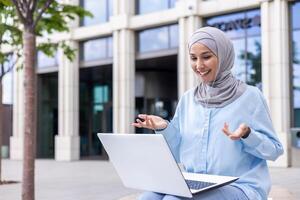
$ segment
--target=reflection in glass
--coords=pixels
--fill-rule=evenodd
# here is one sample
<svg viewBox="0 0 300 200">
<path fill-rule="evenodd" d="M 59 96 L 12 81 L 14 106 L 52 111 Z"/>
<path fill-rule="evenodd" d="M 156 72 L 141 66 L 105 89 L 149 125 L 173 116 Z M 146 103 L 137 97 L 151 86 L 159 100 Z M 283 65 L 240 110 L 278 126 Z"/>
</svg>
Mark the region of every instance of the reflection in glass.
<svg viewBox="0 0 300 200">
<path fill-rule="evenodd" d="M 260 10 L 252 10 L 248 11 L 230 14 L 209 18 L 205 21 L 207 25 L 216 27 L 224 31 L 231 40 L 234 46 L 235 54 L 235 61 L 234 66 L 232 70 L 233 74 L 239 79 L 251 85 L 253 85 L 261 89 L 262 89 L 261 80 L 261 51 L 260 30 L 261 32 L 260 23 Z"/>
<path fill-rule="evenodd" d="M 139 50 L 140 52 L 153 51 L 161 49 L 167 49 L 168 47 L 168 28 L 166 27 L 160 27 L 162 28 L 148 29 L 150 30 L 141 31 L 139 34 Z"/>
<path fill-rule="evenodd" d="M 241 20 L 239 19 L 244 19 L 245 15 L 244 13 L 234 13 L 236 14 L 231 14 L 213 17 L 206 20 L 206 25 L 215 27 L 220 29 L 225 32 L 226 32 L 227 36 L 232 39 L 233 38 L 244 37 L 245 33 L 244 29 L 238 27 L 235 22 Z"/>
<path fill-rule="evenodd" d="M 245 82 L 246 78 L 245 62 L 242 56 L 244 53 L 245 48 L 245 44 L 244 39 L 237 39 L 232 41 L 234 47 L 235 53 L 235 57 L 234 66 L 232 70 L 232 73 L 239 79 Z"/>
<path fill-rule="evenodd" d="M 2 81 L 2 103 L 4 104 L 8 104 L 12 105 L 13 103 L 13 73 L 14 72 L 10 71 L 3 76 Z"/>
<path fill-rule="evenodd" d="M 113 38 L 112 37 L 108 37 L 107 40 L 108 47 L 107 48 L 108 52 L 108 56 L 106 57 L 113 57 Z"/>
<path fill-rule="evenodd" d="M 166 26 L 158 28 L 154 28 L 145 30 L 138 33 L 138 36 L 139 52 L 147 52 L 178 47 L 178 25 L 172 25 L 170 26 Z"/>
<path fill-rule="evenodd" d="M 176 56 L 171 56 L 169 57 L 155 58 L 157 65 L 157 70 L 147 64 L 152 63 L 145 60 L 141 60 L 135 65 L 139 68 L 140 66 L 147 67 L 148 71 L 141 70 L 137 70 L 136 75 L 136 84 L 135 82 L 136 91 L 135 95 L 136 95 L 136 107 L 135 113 L 137 117 L 141 113 L 146 113 L 156 115 L 161 117 L 167 120 L 171 120 L 176 108 L 177 102 L 177 77 L 176 64 Z M 138 133 L 152 133 L 153 131 L 145 129 L 141 129 L 137 128 L 136 131 Z M 166 71 L 162 70 L 162 65 L 169 65 L 170 70 Z M 163 61 L 170 61 L 167 63 Z"/>
<path fill-rule="evenodd" d="M 245 13 L 245 19 L 246 17 L 249 21 L 249 25 L 246 31 L 247 36 L 260 35 L 261 27 L 261 19 L 260 10 L 254 10 L 246 12 Z"/>
<path fill-rule="evenodd" d="M 215 27 L 220 29 L 225 32 L 228 36 L 228 37 L 232 39 L 236 38 L 245 37 L 245 35 L 259 35 L 260 33 L 260 10 L 250 10 L 252 11 L 248 11 L 230 14 L 213 17 L 206 20 L 206 25 Z"/>
<path fill-rule="evenodd" d="M 109 18 L 112 14 L 112 0 L 81 0 L 81 4 L 83 8 L 87 10 L 93 14 L 93 17 L 84 17 L 81 23 L 82 26 L 86 26 L 98 24 L 106 22 L 110 21 L 109 20 Z"/>
<path fill-rule="evenodd" d="M 37 129 L 37 157 L 42 158 L 54 158 L 54 138 L 57 133 L 58 135 L 58 73 L 51 73 L 47 74 L 43 74 L 38 76 L 38 100 L 37 102 L 38 106 Z"/>
<path fill-rule="evenodd" d="M 97 133 L 102 132 L 112 132 L 112 66 L 98 66 L 97 67 L 87 68 L 80 70 L 80 153 L 81 157 L 94 156 L 103 157 L 101 158 L 106 159 L 106 154 L 102 146 L 97 137 Z"/>
<path fill-rule="evenodd" d="M 293 65 L 292 69 L 293 75 L 292 79 L 293 83 L 293 98 L 294 118 L 294 122 L 293 126 L 296 127 L 300 127 L 300 2 L 296 2 L 292 4 L 292 16 L 291 14 L 293 30 L 292 37 L 292 54 L 293 56 L 292 61 Z"/>
<path fill-rule="evenodd" d="M 9 55 L 8 61 L 4 63 L 3 68 L 5 74 L 4 75 L 2 78 L 2 103 L 12 105 L 13 103 L 13 66 L 15 61 L 14 60 L 13 56 Z M 2 73 L 2 69 L 0 72 L 1 74 Z M 9 70 L 10 69 L 12 70 Z"/>
<path fill-rule="evenodd" d="M 55 67 L 57 67 L 58 63 L 57 57 L 57 53 L 54 57 L 50 57 L 43 53 L 44 52 L 38 51 L 37 56 L 37 64 L 38 68 Z"/>
<path fill-rule="evenodd" d="M 258 37 L 248 37 L 247 40 L 247 50 L 244 55 L 245 56 L 246 64 L 246 82 L 251 85 L 253 85 L 261 89 L 262 89 L 261 74 L 261 41 L 260 36 Z"/>
<path fill-rule="evenodd" d="M 83 42 L 81 45 L 81 60 L 86 61 L 92 61 L 101 59 L 106 58 L 112 57 L 112 37 L 106 37 L 108 38 L 103 38 L 95 39 Z"/>
<path fill-rule="evenodd" d="M 292 7 L 292 23 L 293 29 L 300 28 L 300 2 L 295 2 Z"/>
<path fill-rule="evenodd" d="M 299 29 L 293 31 L 293 103 L 294 111 L 295 117 L 294 115 L 295 121 L 295 125 L 296 127 L 300 127 L 300 31 Z"/>
<path fill-rule="evenodd" d="M 178 0 L 150 0 L 152 1 L 146 0 L 138 0 L 137 3 L 138 7 L 137 5 L 138 11 L 137 9 L 138 14 L 144 14 L 158 11 L 163 10 L 164 10 L 175 7 L 175 2 Z"/>
<path fill-rule="evenodd" d="M 171 25 L 170 28 L 170 42 L 171 42 L 170 46 L 171 48 L 176 47 L 178 47 L 179 33 L 178 28 L 178 24 L 174 24 L 176 25 Z"/>
</svg>

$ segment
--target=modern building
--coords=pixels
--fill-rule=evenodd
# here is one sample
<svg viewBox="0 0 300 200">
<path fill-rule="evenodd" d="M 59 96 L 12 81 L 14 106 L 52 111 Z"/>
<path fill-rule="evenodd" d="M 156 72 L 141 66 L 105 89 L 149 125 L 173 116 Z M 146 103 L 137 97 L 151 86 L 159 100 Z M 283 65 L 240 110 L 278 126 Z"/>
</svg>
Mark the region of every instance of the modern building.
<svg viewBox="0 0 300 200">
<path fill-rule="evenodd" d="M 75 60 L 71 62 L 60 52 L 52 59 L 38 52 L 36 74 L 38 79 L 37 124 L 37 157 L 68 161 L 73 160 L 95 158 L 106 158 L 106 154 L 96 136 L 97 132 L 131 133 L 136 132 L 148 132 L 144 130 L 136 130 L 130 125 L 138 113 L 149 113 L 159 115 L 167 119 L 171 119 L 180 96 L 188 89 L 195 85 L 196 81 L 190 66 L 187 45 L 188 38 L 193 31 L 205 25 L 214 26 L 226 32 L 233 42 L 236 54 L 233 73 L 240 79 L 261 89 L 266 98 L 277 134 L 284 146 L 285 152 L 276 162 L 271 162 L 272 166 L 291 166 L 291 128 L 300 126 L 300 1 L 282 0 L 124 0 L 66 0 L 65 2 L 81 5 L 94 14 L 94 18 L 87 18 L 73 25 L 70 33 L 53 35 L 54 40 L 65 40 L 74 48 L 79 49 Z M 13 134 L 10 138 L 10 159 L 22 159 L 24 101 L 22 83 L 23 74 L 21 69 L 14 73 L 13 106 Z"/>
</svg>

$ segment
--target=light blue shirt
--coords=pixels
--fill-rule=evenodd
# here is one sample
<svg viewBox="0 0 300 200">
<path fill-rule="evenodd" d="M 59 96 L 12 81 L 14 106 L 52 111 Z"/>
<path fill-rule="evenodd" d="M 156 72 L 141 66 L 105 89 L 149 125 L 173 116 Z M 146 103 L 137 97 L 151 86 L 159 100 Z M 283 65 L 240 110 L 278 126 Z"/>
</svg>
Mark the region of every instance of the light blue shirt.
<svg viewBox="0 0 300 200">
<path fill-rule="evenodd" d="M 190 172 L 220 175 L 236 176 L 240 177 L 237 181 L 231 184 L 243 190 L 250 200 L 254 200 L 267 199 L 271 184 L 270 177 L 266 160 L 276 160 L 283 152 L 283 148 L 274 130 L 266 102 L 260 90 L 252 86 L 247 86 L 246 90 L 240 97 L 230 104 L 222 108 L 205 108 L 194 100 L 194 88 L 186 92 L 179 101 L 175 114 L 173 118 L 166 129 L 156 132 L 164 135 L 176 160 L 184 165 L 186 171 Z M 251 133 L 246 139 L 232 140 L 221 131 L 226 121 L 229 126 L 229 130 L 233 131 L 237 129 L 241 123 L 246 123 L 251 129 Z"/>
</svg>

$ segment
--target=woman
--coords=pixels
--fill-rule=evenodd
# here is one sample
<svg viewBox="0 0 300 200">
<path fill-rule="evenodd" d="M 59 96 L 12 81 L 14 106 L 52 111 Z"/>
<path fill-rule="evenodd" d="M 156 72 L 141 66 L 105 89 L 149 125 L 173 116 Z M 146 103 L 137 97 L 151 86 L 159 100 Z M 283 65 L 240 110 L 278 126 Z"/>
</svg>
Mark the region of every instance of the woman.
<svg viewBox="0 0 300 200">
<path fill-rule="evenodd" d="M 187 91 L 180 100 L 173 118 L 170 123 L 157 116 L 152 115 L 140 114 L 136 122 L 132 124 L 137 127 L 151 129 L 165 137 L 177 161 L 183 164 L 186 171 L 196 173 L 235 176 L 240 177 L 235 183 L 196 195 L 192 199 L 219 200 L 223 199 L 254 200 L 263 200 L 267 199 L 271 184 L 266 160 L 276 160 L 284 151 L 274 131 L 266 102 L 260 90 L 237 79 L 230 73 L 234 63 L 234 50 L 231 42 L 221 30 L 211 27 L 204 27 L 197 30 L 191 37 L 189 41 L 189 50 L 191 65 L 199 81 L 198 86 Z M 183 199 L 179 197 L 151 192 L 146 192 L 141 195 L 140 200 Z"/>
</svg>

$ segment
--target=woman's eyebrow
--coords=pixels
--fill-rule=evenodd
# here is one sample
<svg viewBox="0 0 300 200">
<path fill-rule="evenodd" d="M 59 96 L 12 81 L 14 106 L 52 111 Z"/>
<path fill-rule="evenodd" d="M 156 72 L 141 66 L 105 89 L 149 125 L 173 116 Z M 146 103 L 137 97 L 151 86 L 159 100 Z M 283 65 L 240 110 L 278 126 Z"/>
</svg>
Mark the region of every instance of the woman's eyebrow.
<svg viewBox="0 0 300 200">
<path fill-rule="evenodd" d="M 201 53 L 201 55 L 208 54 L 212 53 L 210 51 L 206 51 L 206 52 Z"/>
</svg>

